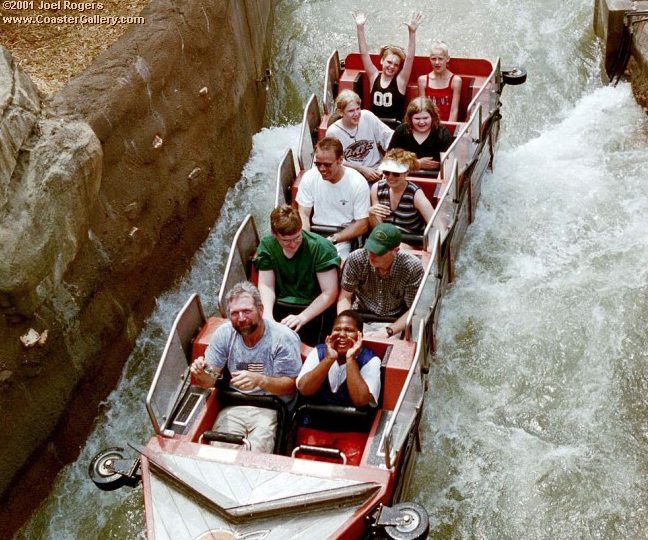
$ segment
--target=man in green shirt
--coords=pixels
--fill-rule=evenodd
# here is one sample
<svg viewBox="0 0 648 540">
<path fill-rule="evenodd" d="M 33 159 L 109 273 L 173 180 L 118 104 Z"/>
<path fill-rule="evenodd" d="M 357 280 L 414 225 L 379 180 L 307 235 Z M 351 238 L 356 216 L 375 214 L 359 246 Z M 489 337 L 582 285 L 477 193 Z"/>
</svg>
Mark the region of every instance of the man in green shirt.
<svg viewBox="0 0 648 540">
<path fill-rule="evenodd" d="M 288 205 L 282 205 L 272 211 L 270 218 L 272 234 L 264 237 L 258 246 L 254 263 L 259 273 L 258 286 L 264 306 L 265 314 L 298 332 L 304 343 L 314 345 L 319 342 L 319 335 L 324 325 L 324 316 L 328 308 L 334 305 L 338 294 L 338 273 L 340 262 L 335 246 L 327 239 L 317 234 L 302 230 L 302 222 L 297 210 Z M 335 310 L 330 310 L 333 317 Z"/>
</svg>

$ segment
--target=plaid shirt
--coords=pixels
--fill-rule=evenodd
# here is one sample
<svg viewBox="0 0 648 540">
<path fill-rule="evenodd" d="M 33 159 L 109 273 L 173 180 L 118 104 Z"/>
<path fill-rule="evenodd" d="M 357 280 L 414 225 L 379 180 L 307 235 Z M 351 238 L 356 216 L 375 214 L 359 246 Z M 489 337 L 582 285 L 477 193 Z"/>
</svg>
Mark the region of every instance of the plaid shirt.
<svg viewBox="0 0 648 540">
<path fill-rule="evenodd" d="M 378 316 L 399 316 L 411 307 L 424 273 L 421 261 L 415 256 L 400 252 L 396 253 L 387 276 L 381 276 L 376 269 L 370 265 L 367 252 L 362 248 L 351 253 L 345 262 L 341 285 L 345 291 L 355 293 L 354 309 L 370 312 Z"/>
</svg>

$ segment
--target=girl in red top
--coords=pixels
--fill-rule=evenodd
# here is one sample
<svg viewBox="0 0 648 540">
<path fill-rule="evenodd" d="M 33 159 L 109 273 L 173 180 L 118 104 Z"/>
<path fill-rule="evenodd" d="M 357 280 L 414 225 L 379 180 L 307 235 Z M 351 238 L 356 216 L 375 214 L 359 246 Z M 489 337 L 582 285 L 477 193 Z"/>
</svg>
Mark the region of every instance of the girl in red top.
<svg viewBox="0 0 648 540">
<path fill-rule="evenodd" d="M 432 71 L 426 75 L 422 75 L 418 79 L 419 96 L 431 98 L 439 110 L 442 121 L 447 121 L 456 122 L 458 119 L 458 112 L 461 88 L 462 81 L 460 77 L 455 75 L 447 69 L 447 65 L 449 58 L 449 53 L 447 45 L 441 41 L 437 41 L 432 44 L 430 55 L 432 67 Z"/>
</svg>

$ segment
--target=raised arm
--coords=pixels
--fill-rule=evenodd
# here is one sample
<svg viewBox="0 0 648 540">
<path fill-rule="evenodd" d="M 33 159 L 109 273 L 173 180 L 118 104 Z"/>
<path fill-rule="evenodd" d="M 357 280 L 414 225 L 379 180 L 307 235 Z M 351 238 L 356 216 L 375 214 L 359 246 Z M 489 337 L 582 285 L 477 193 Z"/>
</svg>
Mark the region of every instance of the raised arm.
<svg viewBox="0 0 648 540">
<path fill-rule="evenodd" d="M 367 14 L 362 11 L 353 11 L 351 13 L 354 19 L 356 26 L 359 50 L 362 60 L 364 69 L 368 77 L 370 87 L 372 86 L 376 78 L 379 74 L 379 71 L 372 62 L 368 51 L 365 32 L 365 24 L 367 20 Z"/>
<path fill-rule="evenodd" d="M 404 22 L 408 29 L 408 45 L 406 57 L 401 71 L 398 76 L 397 82 L 399 90 L 402 94 L 405 94 L 411 73 L 415 56 L 416 48 L 416 31 L 422 20 L 423 16 L 421 12 L 412 12 L 409 22 Z"/>
</svg>

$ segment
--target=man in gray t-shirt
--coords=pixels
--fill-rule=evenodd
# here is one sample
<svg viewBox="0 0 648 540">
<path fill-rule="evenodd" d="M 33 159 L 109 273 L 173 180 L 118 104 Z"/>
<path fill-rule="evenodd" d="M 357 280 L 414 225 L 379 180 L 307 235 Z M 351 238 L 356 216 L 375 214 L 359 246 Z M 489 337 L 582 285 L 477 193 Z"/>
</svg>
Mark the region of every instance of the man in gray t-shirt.
<svg viewBox="0 0 648 540">
<path fill-rule="evenodd" d="M 231 374 L 230 386 L 235 390 L 246 394 L 275 395 L 288 402 L 295 393 L 295 380 L 301 368 L 300 342 L 296 333 L 284 325 L 263 318 L 263 306 L 258 289 L 248 282 L 243 282 L 234 286 L 229 292 L 226 299 L 230 321 L 220 326 L 215 332 L 203 358 L 198 358 L 192 363 L 191 371 L 197 384 L 206 387 L 213 386 L 218 375 L 226 364 Z M 277 421 L 277 411 L 251 406 L 232 406 L 224 409 L 220 412 L 214 425 L 215 430 L 242 436 L 248 439 L 253 451 L 272 452 Z"/>
</svg>

